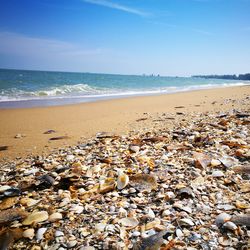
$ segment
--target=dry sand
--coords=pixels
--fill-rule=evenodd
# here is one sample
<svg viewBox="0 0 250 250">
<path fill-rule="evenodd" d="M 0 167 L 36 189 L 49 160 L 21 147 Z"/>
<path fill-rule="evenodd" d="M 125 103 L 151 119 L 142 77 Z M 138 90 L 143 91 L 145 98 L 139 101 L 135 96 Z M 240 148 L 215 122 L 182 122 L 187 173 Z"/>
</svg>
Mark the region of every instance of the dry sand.
<svg viewBox="0 0 250 250">
<path fill-rule="evenodd" d="M 162 126 L 162 118 L 164 113 L 164 126 L 170 126 L 182 119 L 188 119 L 189 112 L 226 111 L 233 108 L 238 109 L 243 105 L 238 103 L 238 100 L 246 99 L 245 105 L 249 106 L 250 86 L 239 87 L 225 88 L 188 92 L 156 96 L 136 97 L 116 100 L 112 100 L 63 106 L 34 108 L 0 110 L 0 146 L 8 146 L 8 150 L 0 151 L 0 160 L 13 159 L 17 157 L 24 157 L 31 154 L 36 155 L 49 152 L 55 148 L 69 145 L 73 145 L 80 141 L 83 142 L 97 133 L 102 131 L 118 133 L 127 133 L 132 130 L 152 128 L 153 127 Z M 48 138 L 67 135 L 70 138 L 51 142 Z M 48 130 L 55 130 L 57 133 L 47 134 L 43 133 Z M 21 138 L 15 138 L 16 134 L 26 135 Z M 178 115 L 178 112 L 183 113 Z"/>
</svg>

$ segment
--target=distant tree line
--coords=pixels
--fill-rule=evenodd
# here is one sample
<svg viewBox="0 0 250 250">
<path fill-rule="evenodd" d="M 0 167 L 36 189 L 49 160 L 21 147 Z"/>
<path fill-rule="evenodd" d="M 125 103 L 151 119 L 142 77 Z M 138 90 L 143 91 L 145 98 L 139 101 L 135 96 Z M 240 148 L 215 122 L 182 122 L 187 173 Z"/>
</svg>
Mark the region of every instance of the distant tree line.
<svg viewBox="0 0 250 250">
<path fill-rule="evenodd" d="M 212 79 L 210 78 L 215 79 L 219 79 L 236 80 L 250 80 L 250 73 L 245 73 L 247 74 L 239 74 L 238 76 L 234 74 L 235 75 L 195 75 L 191 77 L 194 77 L 201 78 Z"/>
</svg>

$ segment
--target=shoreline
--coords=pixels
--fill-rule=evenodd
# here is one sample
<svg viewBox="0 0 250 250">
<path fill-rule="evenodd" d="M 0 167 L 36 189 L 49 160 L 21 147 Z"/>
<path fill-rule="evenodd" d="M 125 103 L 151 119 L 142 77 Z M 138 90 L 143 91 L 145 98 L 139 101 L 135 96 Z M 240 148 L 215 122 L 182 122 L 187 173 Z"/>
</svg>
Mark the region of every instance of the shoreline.
<svg viewBox="0 0 250 250">
<path fill-rule="evenodd" d="M 46 99 L 32 99 L 22 100 L 0 101 L 0 110 L 7 109 L 19 109 L 34 108 L 53 107 L 82 104 L 89 103 L 101 102 L 105 101 L 132 98 L 143 97 L 158 96 L 167 95 L 190 92 L 194 92 L 198 91 L 229 88 L 240 87 L 246 87 L 250 86 L 250 80 L 246 83 L 240 82 L 234 85 L 226 86 L 214 85 L 216 86 L 203 87 L 192 89 L 193 86 L 189 86 L 189 89 L 181 89 L 166 92 L 162 91 L 153 91 L 155 90 L 149 91 L 141 92 L 130 94 L 123 94 L 121 93 L 115 94 L 95 96 L 74 96 L 68 97 L 70 96 L 60 97 L 50 97 Z"/>
<path fill-rule="evenodd" d="M 79 142 L 83 142 L 92 137 L 98 132 L 102 131 L 123 134 L 127 134 L 132 130 L 149 130 L 152 128 L 160 128 L 163 126 L 172 126 L 183 119 L 188 119 L 189 114 L 198 112 L 202 113 L 211 111 L 216 112 L 222 112 L 227 111 L 233 108 L 241 108 L 241 104 L 237 102 L 250 96 L 250 86 L 234 87 L 200 90 L 169 94 L 131 97 L 119 99 L 105 100 L 87 103 L 82 103 L 60 106 L 40 107 L 13 109 L 0 109 L 0 146 L 8 146 L 8 150 L 0 151 L 0 159 L 4 161 L 13 159 L 17 157 L 25 157 L 32 154 L 33 155 L 46 154 L 57 148 L 75 145 Z M 68 136 L 66 139 L 50 141 L 50 137 Z M 50 134 L 43 134 L 49 130 L 54 130 L 57 132 Z M 246 105 L 249 105 L 249 99 L 247 99 Z M 161 119 L 163 114 L 165 114 L 165 118 Z"/>
</svg>

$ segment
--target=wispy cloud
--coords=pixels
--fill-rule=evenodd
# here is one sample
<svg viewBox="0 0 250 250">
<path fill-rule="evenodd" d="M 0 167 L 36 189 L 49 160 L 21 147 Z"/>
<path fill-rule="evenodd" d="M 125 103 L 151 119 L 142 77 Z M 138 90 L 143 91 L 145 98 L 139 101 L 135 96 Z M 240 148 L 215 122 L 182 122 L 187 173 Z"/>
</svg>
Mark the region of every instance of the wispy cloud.
<svg viewBox="0 0 250 250">
<path fill-rule="evenodd" d="M 209 36 L 213 35 L 213 33 L 205 30 L 198 29 L 192 28 L 191 31 L 198 33 L 202 35 Z"/>
<path fill-rule="evenodd" d="M 103 6 L 109 8 L 118 10 L 129 13 L 144 17 L 149 15 L 151 14 L 140 10 L 123 5 L 113 2 L 105 0 L 81 0 L 83 1 L 91 4 Z"/>
<path fill-rule="evenodd" d="M 103 48 L 85 46 L 85 44 L 77 44 L 65 41 L 55 39 L 34 37 L 11 32 L 0 32 L 0 67 L 10 67 L 19 68 L 40 69 L 61 70 L 80 71 L 93 71 L 93 69 L 101 71 L 106 59 L 113 56 L 112 50 Z"/>
<path fill-rule="evenodd" d="M 67 42 L 54 39 L 50 39 L 33 37 L 15 33 L 11 32 L 0 32 L 0 53 L 7 54 L 5 53 L 19 55 L 28 54 L 39 55 L 56 54 L 61 56 L 66 55 L 80 55 L 82 56 L 87 55 L 91 55 L 101 53 L 101 49 L 87 49 L 83 48 L 79 45 Z"/>
</svg>

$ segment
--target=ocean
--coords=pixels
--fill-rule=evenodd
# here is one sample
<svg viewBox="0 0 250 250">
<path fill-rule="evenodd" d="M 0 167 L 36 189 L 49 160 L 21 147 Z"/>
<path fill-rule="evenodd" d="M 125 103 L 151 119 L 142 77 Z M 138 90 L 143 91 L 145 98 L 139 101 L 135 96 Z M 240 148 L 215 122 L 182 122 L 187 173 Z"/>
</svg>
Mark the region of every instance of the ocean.
<svg viewBox="0 0 250 250">
<path fill-rule="evenodd" d="M 12 70 L 0 69 L 0 108 L 17 108 L 32 107 L 60 105 L 95 101 L 133 96 L 154 95 L 171 93 L 211 88 L 235 86 L 248 85 L 250 81 L 241 81 L 214 79 L 207 79 L 187 77 L 172 77 L 137 75 L 121 75 L 107 74 L 85 73 L 57 72 L 22 70 Z"/>
</svg>

